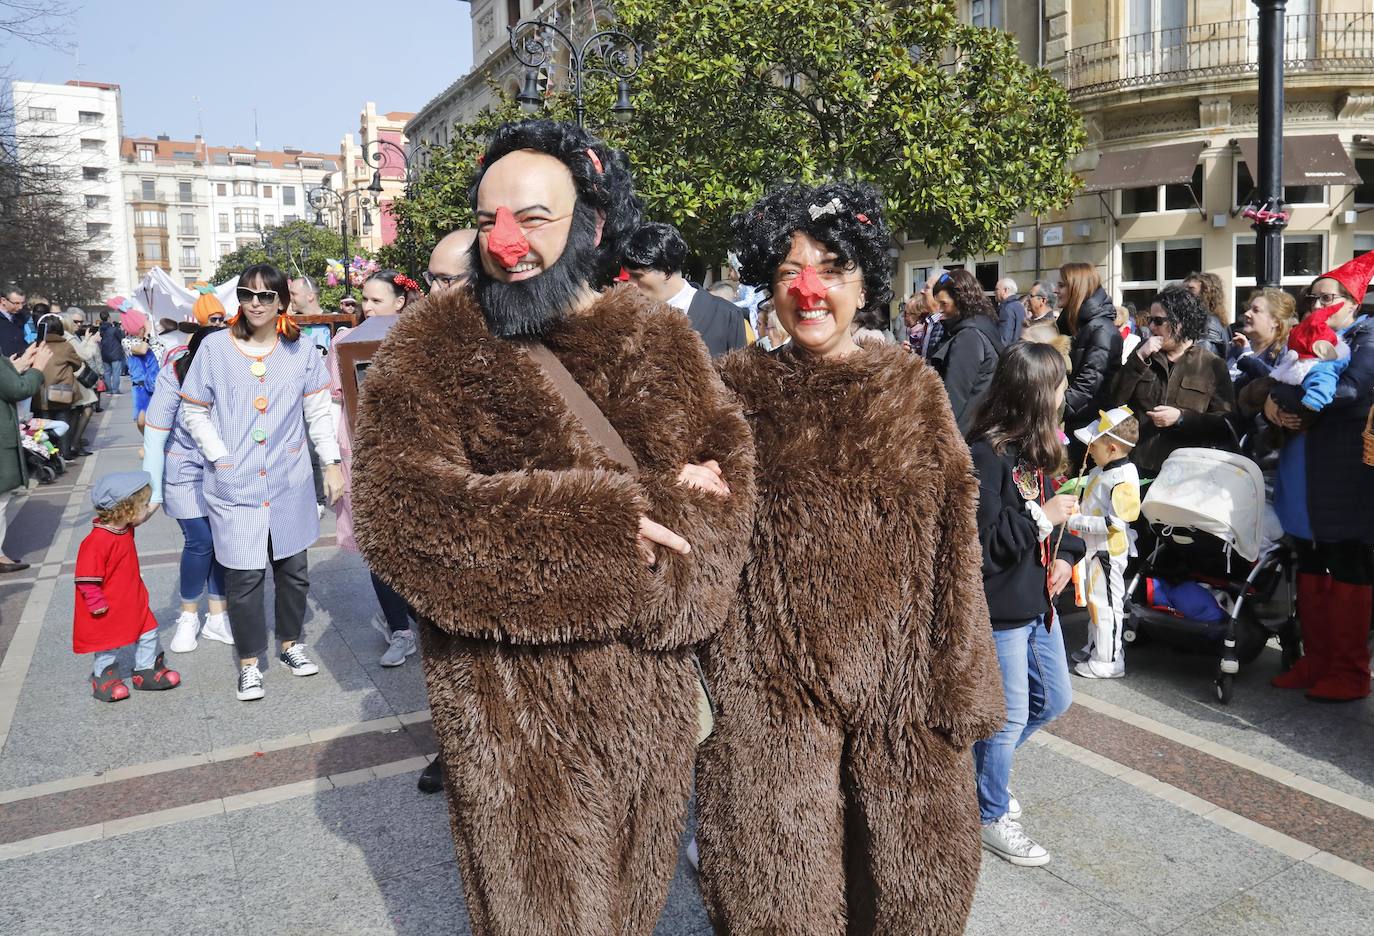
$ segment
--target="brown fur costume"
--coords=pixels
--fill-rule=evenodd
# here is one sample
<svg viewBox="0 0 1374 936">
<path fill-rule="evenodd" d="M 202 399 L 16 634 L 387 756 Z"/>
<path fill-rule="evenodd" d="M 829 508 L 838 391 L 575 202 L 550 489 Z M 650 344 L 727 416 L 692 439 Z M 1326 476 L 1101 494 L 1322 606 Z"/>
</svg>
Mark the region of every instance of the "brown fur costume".
<svg viewBox="0 0 1374 936">
<path fill-rule="evenodd" d="M 755 435 L 759 507 L 738 598 L 704 662 L 718 706 L 716 730 L 699 752 L 701 882 L 719 935 L 806 936 L 949 934 L 962 933 L 977 881 L 981 845 L 970 743 L 1001 728 L 1006 716 L 981 575 L 982 554 L 974 522 L 977 482 L 937 373 L 895 346 L 868 348 L 837 361 L 816 359 L 788 346 L 770 354 L 753 349 L 735 353 L 720 363 L 724 383 L 738 394 Z"/>
<path fill-rule="evenodd" d="M 469 290 L 439 294 L 403 314 L 366 375 L 353 474 L 359 545 L 371 568 L 400 592 L 425 620 L 422 646 L 432 714 L 444 761 L 452 826 L 474 934 L 647 935 L 660 913 L 674 869 L 690 783 L 696 726 L 695 673 L 690 647 L 712 635 L 723 620 L 743 562 L 753 504 L 752 447 L 737 407 L 724 392 L 685 316 L 624 286 L 601 296 L 588 313 L 556 326 L 546 342 L 619 432 L 639 463 L 639 475 L 628 476 L 592 441 L 517 344 L 491 336 Z M 644 567 L 635 545 L 641 513 L 682 534 L 693 547 L 689 556 L 663 554 L 655 571 Z M 725 500 L 677 484 L 682 464 L 717 459 L 734 491 Z"/>
</svg>

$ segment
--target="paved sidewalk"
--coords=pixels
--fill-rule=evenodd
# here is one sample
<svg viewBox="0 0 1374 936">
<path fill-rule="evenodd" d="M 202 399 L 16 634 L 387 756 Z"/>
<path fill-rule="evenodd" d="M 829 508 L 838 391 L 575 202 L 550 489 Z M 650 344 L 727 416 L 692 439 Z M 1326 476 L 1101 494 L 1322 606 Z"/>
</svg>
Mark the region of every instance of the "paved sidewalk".
<svg viewBox="0 0 1374 936">
<path fill-rule="evenodd" d="M 333 545 L 331 514 L 310 557 L 312 588 L 306 634 L 322 670 L 316 678 L 294 679 L 278 666 L 267 673 L 265 701 L 247 705 L 234 701 L 231 649 L 212 643 L 168 659 L 183 673 L 184 687 L 107 706 L 92 701 L 84 677 L 90 660 L 70 653 L 71 563 L 89 521 L 88 484 L 102 473 L 137 467 L 137 440 L 125 395 L 94 422 L 97 456 L 80 461 L 58 484 L 33 491 L 12 525 L 6 551 L 34 563 L 34 570 L 0 579 L 0 936 L 68 936 L 144 926 L 150 918 L 187 934 L 419 934 L 468 932 L 443 799 L 416 793 L 414 777 L 435 749 L 417 658 L 394 670 L 377 665 L 385 642 L 373 625 L 376 603 L 362 562 Z M 1026 870 L 986 857 L 970 934 L 1251 934 L 1365 936 L 1374 915 L 1374 703 L 1322 707 L 1266 686 L 1278 660 L 1273 650 L 1239 676 L 1232 706 L 1217 706 L 1210 694 L 1211 661 L 1152 645 L 1132 651 L 1126 680 L 1075 684 L 1079 703 L 1018 755 L 1013 787 L 1026 810 L 1025 827 L 1055 855 L 1048 868 Z M 144 571 L 166 641 L 177 612 L 176 575 L 181 539 L 175 523 L 160 515 L 137 533 Z M 658 935 L 710 934 L 690 866 L 682 860 Z M 1071 646 L 1082 639 L 1082 624 L 1066 625 Z"/>
</svg>

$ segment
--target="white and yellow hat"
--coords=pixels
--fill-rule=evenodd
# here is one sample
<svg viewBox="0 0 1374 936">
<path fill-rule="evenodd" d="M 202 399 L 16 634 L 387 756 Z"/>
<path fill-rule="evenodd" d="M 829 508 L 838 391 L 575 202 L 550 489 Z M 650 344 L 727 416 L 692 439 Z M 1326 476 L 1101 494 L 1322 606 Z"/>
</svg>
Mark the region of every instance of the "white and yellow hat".
<svg viewBox="0 0 1374 936">
<path fill-rule="evenodd" d="M 1110 431 L 1129 418 L 1135 417 L 1133 411 L 1127 406 L 1123 405 L 1106 411 L 1099 411 L 1101 417 L 1096 421 L 1076 430 L 1074 434 L 1077 439 L 1086 445 L 1090 445 L 1103 436 L 1107 436 L 1128 447 L 1134 447 L 1134 443 L 1128 442 Z"/>
</svg>

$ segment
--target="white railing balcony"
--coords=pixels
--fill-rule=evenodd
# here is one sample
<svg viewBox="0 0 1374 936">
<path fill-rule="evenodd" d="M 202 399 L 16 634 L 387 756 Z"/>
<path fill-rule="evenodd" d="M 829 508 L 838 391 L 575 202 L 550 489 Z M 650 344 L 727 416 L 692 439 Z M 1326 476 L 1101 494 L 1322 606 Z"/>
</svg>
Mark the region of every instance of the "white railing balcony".
<svg viewBox="0 0 1374 936">
<path fill-rule="evenodd" d="M 1155 87 L 1195 80 L 1236 76 L 1257 72 L 1259 61 L 1259 27 L 1257 18 L 1158 30 L 1072 49 L 1067 55 L 1067 87 L 1075 97 L 1129 89 Z M 1285 16 L 1284 60 L 1286 74 L 1360 72 L 1374 71 L 1374 12 L 1299 14 Z"/>
</svg>

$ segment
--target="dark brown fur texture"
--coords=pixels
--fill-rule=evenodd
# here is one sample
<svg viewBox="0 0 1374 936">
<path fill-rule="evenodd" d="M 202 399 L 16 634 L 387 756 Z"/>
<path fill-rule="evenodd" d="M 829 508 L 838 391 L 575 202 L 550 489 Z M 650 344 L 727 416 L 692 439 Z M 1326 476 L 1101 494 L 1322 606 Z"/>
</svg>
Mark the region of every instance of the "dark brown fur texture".
<svg viewBox="0 0 1374 936">
<path fill-rule="evenodd" d="M 690 782 L 696 725 L 694 665 L 689 647 L 713 635 L 724 619 L 743 562 L 753 504 L 752 446 L 737 407 L 724 391 L 686 317 L 623 286 L 600 297 L 589 313 L 556 326 L 546 342 L 617 429 L 641 467 L 629 477 L 592 441 L 518 345 L 491 336 L 469 292 L 436 295 L 403 314 L 366 376 L 353 472 L 357 539 L 370 567 L 400 592 L 424 618 L 423 655 L 433 719 L 445 764 L 452 826 L 474 934 L 478 936 L 635 936 L 652 932 L 675 867 Z M 693 546 L 690 556 L 662 555 L 655 571 L 643 566 L 635 546 L 640 513 L 681 533 Z M 718 459 L 733 490 L 726 500 L 685 488 L 675 481 L 683 463 Z"/>
<path fill-rule="evenodd" d="M 731 354 L 719 364 L 726 386 L 738 393 L 756 440 L 758 509 L 748 559 L 728 621 L 708 650 L 704 665 L 718 705 L 717 729 L 700 750 L 697 780 L 702 887 L 720 936 L 904 936 L 963 933 L 978 874 L 981 844 L 970 743 L 1001 728 L 1006 715 L 981 576 L 982 555 L 974 521 L 978 482 L 936 372 L 893 345 L 866 349 L 841 361 L 815 360 L 787 347 L 771 354 L 752 349 Z"/>
</svg>

